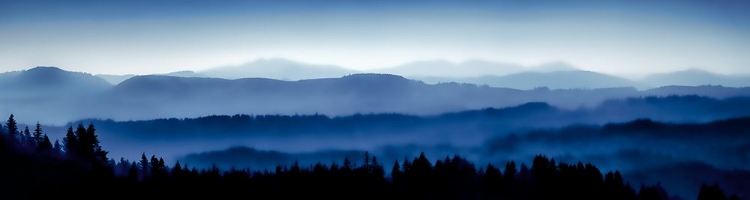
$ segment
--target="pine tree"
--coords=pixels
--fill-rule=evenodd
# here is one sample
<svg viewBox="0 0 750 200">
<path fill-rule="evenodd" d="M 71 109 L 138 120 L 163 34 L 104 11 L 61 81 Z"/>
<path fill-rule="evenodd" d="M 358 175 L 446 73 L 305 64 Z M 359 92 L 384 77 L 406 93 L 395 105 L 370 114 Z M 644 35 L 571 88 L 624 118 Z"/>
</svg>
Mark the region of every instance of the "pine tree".
<svg viewBox="0 0 750 200">
<path fill-rule="evenodd" d="M 171 173 L 173 177 L 180 177 L 182 174 L 182 167 L 178 160 L 172 169 L 172 171 Z"/>
<path fill-rule="evenodd" d="M 91 123 L 86 130 L 87 135 L 89 138 L 90 146 L 94 148 L 92 150 L 93 155 L 93 159 L 101 162 L 107 160 L 107 155 L 109 152 L 102 149 L 100 145 L 100 140 L 99 142 L 98 137 L 95 132 L 96 130 L 93 124 L 94 123 Z"/>
<path fill-rule="evenodd" d="M 130 167 L 128 171 L 126 179 L 130 181 L 131 182 L 135 182 L 137 181 L 139 176 L 138 172 L 138 168 L 135 162 L 133 162 L 130 166 Z"/>
<path fill-rule="evenodd" d="M 93 124 L 89 124 L 88 128 L 84 128 L 83 124 L 79 123 L 74 133 L 71 126 L 69 129 L 67 134 L 73 134 L 76 139 L 75 144 L 70 145 L 78 156 L 85 161 L 97 161 L 102 163 L 106 163 L 108 159 L 106 157 L 108 152 L 103 150 L 99 144 L 99 141 L 95 132 L 95 128 Z M 68 146 L 66 144 L 66 149 Z"/>
<path fill-rule="evenodd" d="M 43 137 L 43 132 L 41 128 L 41 126 L 39 122 L 37 122 L 36 127 L 33 134 L 34 140 L 38 143 L 42 143 L 44 138 Z"/>
<path fill-rule="evenodd" d="M 385 176 L 385 172 L 382 166 L 378 163 L 377 158 L 376 156 L 373 156 L 372 160 L 371 169 L 372 167 L 371 173 L 377 178 L 382 178 Z"/>
<path fill-rule="evenodd" d="M 55 143 L 53 145 L 53 152 L 55 155 L 59 155 L 63 152 L 62 147 L 59 141 L 59 140 L 56 139 Z"/>
<path fill-rule="evenodd" d="M 710 186 L 704 184 L 702 185 L 697 198 L 699 200 L 723 200 L 727 199 L 725 194 L 716 183 L 714 185 Z"/>
<path fill-rule="evenodd" d="M 152 155 L 151 160 L 150 158 L 151 176 L 155 179 L 160 179 L 164 178 L 165 172 L 165 168 L 163 159 L 158 159 L 154 156 L 156 155 Z"/>
<path fill-rule="evenodd" d="M 40 142 L 38 146 L 38 150 L 43 152 L 47 152 L 51 151 L 53 147 L 50 140 L 46 134 L 43 137 L 42 141 Z"/>
<path fill-rule="evenodd" d="M 144 178 L 148 177 L 150 170 L 148 169 L 150 169 L 149 165 L 149 161 L 145 155 L 145 151 L 142 155 L 140 163 L 139 162 L 142 172 L 143 173 L 140 173 L 143 179 Z"/>
<path fill-rule="evenodd" d="M 26 147 L 31 148 L 35 147 L 35 141 L 32 137 L 31 133 L 28 127 L 29 126 L 26 126 L 23 132 L 22 140 L 24 144 Z"/>
<path fill-rule="evenodd" d="M 72 126 L 70 126 L 67 131 L 65 138 L 63 139 L 64 151 L 66 155 L 66 156 L 70 157 L 75 155 L 76 154 L 77 154 L 78 139 L 73 131 Z"/>
<path fill-rule="evenodd" d="M 160 157 L 158 162 L 160 170 L 163 171 L 167 170 L 166 169 L 166 166 L 164 161 L 163 158 Z"/>
<path fill-rule="evenodd" d="M 18 127 L 13 115 L 12 113 L 7 121 L 6 125 L 9 135 L 10 133 L 11 138 L 16 139 L 18 138 L 19 130 L 18 132 Z"/>
<path fill-rule="evenodd" d="M 154 156 L 156 155 L 152 155 L 152 157 L 150 159 L 150 165 L 152 173 L 155 171 L 159 170 L 159 168 L 158 159 Z"/>
<path fill-rule="evenodd" d="M 408 158 L 406 157 L 404 157 L 404 161 L 402 166 L 403 170 L 401 171 L 404 173 L 408 173 L 411 169 L 411 164 Z"/>
<path fill-rule="evenodd" d="M 87 134 L 86 130 L 83 125 L 83 124 L 79 123 L 74 133 L 77 139 L 77 144 L 74 148 L 79 157 L 85 160 L 89 160 L 89 158 L 93 157 L 93 148 L 91 145 L 90 138 Z"/>
<path fill-rule="evenodd" d="M 394 180 L 395 179 L 402 173 L 400 164 L 399 164 L 398 160 L 396 160 L 391 170 L 391 176 Z"/>
<path fill-rule="evenodd" d="M 516 175 L 518 172 L 517 168 L 516 167 L 516 163 L 513 161 L 509 161 L 508 163 L 507 161 L 503 174 L 504 182 L 507 184 L 512 184 L 516 179 Z"/>
</svg>

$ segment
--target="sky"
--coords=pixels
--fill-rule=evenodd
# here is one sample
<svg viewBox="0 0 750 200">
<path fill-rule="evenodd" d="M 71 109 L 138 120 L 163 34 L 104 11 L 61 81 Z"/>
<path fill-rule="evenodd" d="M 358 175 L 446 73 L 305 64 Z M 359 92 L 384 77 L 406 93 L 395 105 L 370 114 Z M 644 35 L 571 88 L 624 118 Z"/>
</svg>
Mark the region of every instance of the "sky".
<svg viewBox="0 0 750 200">
<path fill-rule="evenodd" d="M 723 74 L 750 74 L 750 1 L 719 0 L 711 1 L 685 0 L 578 0 L 566 1 L 544 0 L 453 1 L 329 0 L 318 1 L 188 0 L 130 0 L 126 1 L 62 0 L 0 0 L 0 71 L 22 70 L 38 66 L 52 66 L 95 74 L 142 74 L 165 73 L 183 70 L 202 70 L 214 67 L 240 64 L 264 58 L 283 58 L 311 64 L 329 64 L 357 70 L 384 68 L 421 60 L 447 60 L 455 62 L 476 59 L 532 66 L 550 62 L 565 62 L 582 69 L 604 73 L 629 75 L 667 72 L 688 69 L 702 69 Z"/>
</svg>

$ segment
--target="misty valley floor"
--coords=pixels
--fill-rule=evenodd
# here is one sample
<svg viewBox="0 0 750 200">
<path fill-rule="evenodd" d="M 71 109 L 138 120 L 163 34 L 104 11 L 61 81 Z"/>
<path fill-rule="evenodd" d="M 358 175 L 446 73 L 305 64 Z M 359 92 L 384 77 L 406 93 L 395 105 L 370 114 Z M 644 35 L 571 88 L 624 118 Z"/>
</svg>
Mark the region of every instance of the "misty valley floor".
<svg viewBox="0 0 750 200">
<path fill-rule="evenodd" d="M 70 197 L 95 198 L 96 194 L 70 192 L 85 188 L 89 190 L 135 197 L 147 194 L 163 194 L 169 197 L 194 197 L 199 194 L 220 197 L 252 194 L 258 197 L 293 198 L 302 194 L 310 198 L 350 198 L 354 195 L 366 195 L 373 198 L 460 199 L 549 199 L 553 198 L 594 199 L 692 199 L 669 193 L 662 183 L 650 185 L 633 185 L 628 179 L 629 174 L 618 171 L 602 171 L 592 163 L 574 162 L 569 164 L 543 155 L 535 155 L 529 164 L 523 161 L 509 161 L 501 165 L 485 164 L 477 165 L 457 155 L 431 160 L 422 153 L 412 159 L 397 160 L 391 164 L 382 162 L 382 158 L 365 151 L 360 160 L 352 160 L 347 156 L 340 162 L 303 165 L 298 162 L 279 164 L 274 168 L 257 169 L 243 168 L 221 168 L 214 164 L 209 167 L 189 167 L 187 163 L 168 165 L 162 157 L 142 155 L 139 161 L 129 161 L 121 158 L 119 162 L 107 157 L 108 151 L 102 148 L 97 133 L 98 129 L 93 123 L 69 128 L 61 144 L 58 140 L 53 144 L 39 125 L 33 132 L 27 128 L 21 131 L 12 115 L 4 127 L 0 143 L 0 159 L 5 160 L 0 167 L 4 194 L 14 198 Z M 579 139 L 617 136 L 621 134 L 636 134 L 665 138 L 689 136 L 690 140 L 698 140 L 708 132 L 712 132 L 711 138 L 716 139 L 737 137 L 746 132 L 750 118 L 736 118 L 701 124 L 667 124 L 642 119 L 622 124 L 610 124 L 599 127 L 573 127 L 557 130 L 547 130 L 559 135 Z M 747 190 L 743 190 L 750 174 L 745 172 L 735 172 L 736 180 L 723 179 L 721 184 L 704 182 L 690 187 L 699 199 L 741 199 Z M 543 132 L 528 132 L 522 137 L 533 137 L 537 141 L 545 141 Z M 521 140 L 500 137 L 493 143 L 499 147 L 496 143 L 513 142 L 522 146 Z M 559 138 L 553 141 L 566 141 Z M 697 163 L 689 166 L 701 166 Z"/>
</svg>

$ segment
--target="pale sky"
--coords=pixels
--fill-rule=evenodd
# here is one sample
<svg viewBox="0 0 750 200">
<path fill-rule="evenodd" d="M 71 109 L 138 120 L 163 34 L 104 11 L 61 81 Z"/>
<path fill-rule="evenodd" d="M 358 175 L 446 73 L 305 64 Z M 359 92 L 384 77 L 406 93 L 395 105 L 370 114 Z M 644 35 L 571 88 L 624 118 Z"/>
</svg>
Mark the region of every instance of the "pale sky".
<svg viewBox="0 0 750 200">
<path fill-rule="evenodd" d="M 442 59 L 458 62 L 473 59 L 530 65 L 560 61 L 569 63 L 581 69 L 613 74 L 644 74 L 697 68 L 723 74 L 750 73 L 750 1 L 637 0 L 617 1 L 594 0 L 556 1 L 401 1 L 337 0 L 315 1 L 210 1 L 206 0 L 54 1 L 29 0 L 19 1 L 0 0 L 0 71 L 22 70 L 38 66 L 55 66 L 72 71 L 80 71 L 96 74 L 146 74 L 188 70 L 201 70 L 213 67 L 241 64 L 263 58 L 283 58 L 311 64 L 331 64 L 357 70 L 390 67 L 414 61 Z"/>
</svg>

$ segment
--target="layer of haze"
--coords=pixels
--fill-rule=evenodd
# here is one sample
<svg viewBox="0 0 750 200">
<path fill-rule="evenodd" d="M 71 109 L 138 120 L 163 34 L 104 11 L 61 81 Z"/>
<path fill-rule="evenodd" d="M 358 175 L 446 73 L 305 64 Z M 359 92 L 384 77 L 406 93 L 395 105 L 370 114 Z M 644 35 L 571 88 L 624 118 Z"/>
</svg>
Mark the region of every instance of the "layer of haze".
<svg viewBox="0 0 750 200">
<path fill-rule="evenodd" d="M 750 36 L 749 1 L 587 1 L 261 1 L 209 1 L 175 0 L 151 1 L 140 0 L 124 1 L 46 1 L 42 0 L 12 1 L 0 0 L 0 60 L 0 71 L 20 70 L 42 65 L 63 67 L 72 71 L 83 71 L 96 74 L 148 74 L 187 70 L 201 70 L 213 67 L 239 64 L 262 58 L 278 57 L 316 64 L 330 64 L 360 70 L 388 67 L 420 60 L 442 59 L 457 62 L 470 59 L 477 59 L 533 65 L 554 61 L 563 61 L 586 70 L 623 75 L 635 75 L 698 68 L 724 74 L 749 73 Z"/>
</svg>

